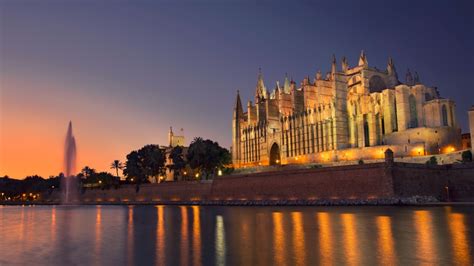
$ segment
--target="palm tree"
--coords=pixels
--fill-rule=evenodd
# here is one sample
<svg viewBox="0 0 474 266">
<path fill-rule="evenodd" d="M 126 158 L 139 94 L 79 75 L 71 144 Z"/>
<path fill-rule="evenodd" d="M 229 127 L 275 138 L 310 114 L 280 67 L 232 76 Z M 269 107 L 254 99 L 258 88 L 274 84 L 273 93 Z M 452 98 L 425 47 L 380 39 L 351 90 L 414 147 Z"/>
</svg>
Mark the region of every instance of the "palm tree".
<svg viewBox="0 0 474 266">
<path fill-rule="evenodd" d="M 118 160 L 114 160 L 111 164 L 110 168 L 116 170 L 116 175 L 118 179 L 119 181 L 120 179 L 118 172 L 119 168 L 121 171 L 124 167 L 123 163 Z"/>
</svg>

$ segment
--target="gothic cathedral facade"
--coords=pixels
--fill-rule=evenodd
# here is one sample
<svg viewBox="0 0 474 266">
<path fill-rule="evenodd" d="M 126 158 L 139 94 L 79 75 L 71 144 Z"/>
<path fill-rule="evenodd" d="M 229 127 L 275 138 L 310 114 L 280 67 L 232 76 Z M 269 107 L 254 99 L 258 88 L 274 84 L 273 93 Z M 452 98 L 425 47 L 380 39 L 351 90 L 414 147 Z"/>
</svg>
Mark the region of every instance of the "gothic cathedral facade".
<svg viewBox="0 0 474 266">
<path fill-rule="evenodd" d="M 277 82 L 273 91 L 269 92 L 265 86 L 262 74 L 259 72 L 255 94 L 255 103 L 249 101 L 244 110 L 238 91 L 233 112 L 232 131 L 232 153 L 233 163 L 236 168 L 247 166 L 335 162 L 343 160 L 365 160 L 382 158 L 385 150 L 390 147 L 396 156 L 416 156 L 451 152 L 460 148 L 461 142 L 461 131 L 456 121 L 455 104 L 452 100 L 441 97 L 436 87 L 423 86 L 417 73 L 407 72 L 404 83 L 399 81 L 393 61 L 389 58 L 386 70 L 381 70 L 369 66 L 366 56 L 362 51 L 357 67 L 350 67 L 346 59 L 342 58 L 342 69 L 338 70 L 334 55 L 331 70 L 324 78 L 319 70 L 312 82 L 309 77 L 304 78 L 299 86 L 286 76 L 282 86 Z"/>
</svg>

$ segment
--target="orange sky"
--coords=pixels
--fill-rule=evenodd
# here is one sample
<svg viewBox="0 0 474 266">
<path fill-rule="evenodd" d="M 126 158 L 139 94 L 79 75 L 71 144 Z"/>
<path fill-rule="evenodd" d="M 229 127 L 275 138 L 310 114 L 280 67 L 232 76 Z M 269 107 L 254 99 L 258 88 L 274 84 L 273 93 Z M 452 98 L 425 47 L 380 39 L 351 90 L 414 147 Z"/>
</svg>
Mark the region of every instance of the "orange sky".
<svg viewBox="0 0 474 266">
<path fill-rule="evenodd" d="M 74 93 L 67 94 L 56 84 L 49 82 L 31 84 L 24 80 L 16 78 L 4 78 L 1 84 L 3 88 L 9 88 L 1 90 L 0 127 L 0 176 L 8 175 L 13 178 L 23 178 L 28 175 L 38 174 L 44 177 L 57 174 L 62 171 L 64 142 L 67 126 L 70 119 L 73 123 L 73 130 L 76 140 L 78 157 L 77 166 L 78 170 L 87 165 L 98 170 L 109 171 L 109 165 L 115 158 L 124 161 L 127 153 L 149 143 L 165 144 L 168 125 L 158 129 L 160 123 L 152 123 L 148 125 L 134 118 L 142 116 L 131 108 L 126 108 L 109 101 L 103 102 L 93 95 L 82 95 L 80 85 L 73 89 Z M 47 94 L 27 94 L 32 87 L 39 91 L 49 92 Z"/>
</svg>

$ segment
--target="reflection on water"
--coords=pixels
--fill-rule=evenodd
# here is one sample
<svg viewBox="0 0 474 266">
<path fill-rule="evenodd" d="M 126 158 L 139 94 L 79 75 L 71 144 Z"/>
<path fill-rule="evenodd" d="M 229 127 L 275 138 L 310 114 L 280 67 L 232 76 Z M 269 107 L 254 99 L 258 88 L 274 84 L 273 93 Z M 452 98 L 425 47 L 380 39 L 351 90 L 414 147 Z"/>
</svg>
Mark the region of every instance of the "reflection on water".
<svg viewBox="0 0 474 266">
<path fill-rule="evenodd" d="M 216 252 L 216 264 L 219 265 L 225 265 L 225 255 L 226 251 L 225 238 L 224 224 L 223 217 L 219 214 L 216 218 L 216 228 L 215 233 L 216 231 L 216 236 L 215 240 L 216 244 L 215 248 Z"/>
<path fill-rule="evenodd" d="M 418 257 L 418 259 L 424 263 L 429 264 L 433 264 L 432 258 L 435 258 L 434 246 L 433 231 L 433 227 L 431 213 L 426 210 L 414 211 L 414 220 L 416 231 L 416 237 L 418 245 L 418 249 L 416 253 Z"/>
<path fill-rule="evenodd" d="M 341 219 L 343 227 L 344 235 L 343 234 L 344 242 L 344 248 L 345 252 L 344 257 L 346 258 L 347 264 L 352 265 L 358 265 L 359 261 L 359 254 L 357 240 L 357 235 L 355 221 L 355 215 L 353 214 L 343 213 L 345 214 L 341 214 Z"/>
<path fill-rule="evenodd" d="M 293 246 L 295 257 L 295 265 L 305 265 L 305 240 L 302 216 L 301 212 L 293 212 L 291 213 L 293 232 Z"/>
<path fill-rule="evenodd" d="M 157 259 L 156 261 L 158 265 L 164 265 L 165 263 L 165 238 L 164 217 L 164 206 L 157 206 L 157 228 L 156 232 L 157 240 L 157 244 L 156 253 Z"/>
<path fill-rule="evenodd" d="M 330 215 L 326 212 L 318 212 L 317 214 L 319 233 L 319 251 L 322 265 L 332 265 L 332 255 L 333 257 L 332 249 L 333 241 L 332 237 Z"/>
<path fill-rule="evenodd" d="M 274 243 L 272 244 L 274 245 L 275 263 L 278 265 L 285 265 L 284 252 L 285 235 L 283 225 L 283 214 L 279 212 L 272 213 L 274 231 L 273 232 Z"/>
<path fill-rule="evenodd" d="M 460 213 L 453 213 L 452 208 L 448 207 L 447 212 L 447 219 L 449 226 L 450 233 L 452 240 L 452 246 L 454 257 L 454 261 L 456 265 L 469 265 L 471 261 L 472 246 L 470 248 L 469 241 L 467 235 L 468 232 L 466 226 L 466 218 L 464 214 Z"/>
<path fill-rule="evenodd" d="M 271 265 L 372 265 L 376 264 L 385 265 L 410 264 L 421 265 L 473 265 L 474 223 L 474 208 L 470 207 L 347 207 L 210 207 L 191 206 L 38 206 L 34 207 L 0 207 L 0 265 L 18 264 L 23 265 L 131 265 L 135 264 L 144 265 L 252 265 L 256 264 Z"/>
<path fill-rule="evenodd" d="M 397 263 L 396 258 L 394 252 L 394 242 L 392 233 L 391 222 L 391 218 L 388 216 L 377 216 L 376 220 L 378 235 L 378 246 L 379 258 L 381 258 L 381 264 L 386 265 L 396 265 Z"/>
</svg>

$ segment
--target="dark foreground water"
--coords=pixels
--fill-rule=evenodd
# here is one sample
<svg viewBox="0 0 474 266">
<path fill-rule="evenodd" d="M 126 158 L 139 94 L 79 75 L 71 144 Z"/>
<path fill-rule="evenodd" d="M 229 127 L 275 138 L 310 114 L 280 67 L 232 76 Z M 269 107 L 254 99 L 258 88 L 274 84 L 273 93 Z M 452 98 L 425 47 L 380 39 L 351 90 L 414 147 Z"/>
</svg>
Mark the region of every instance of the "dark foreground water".
<svg viewBox="0 0 474 266">
<path fill-rule="evenodd" d="M 52 206 L 14 207 L 0 206 L 0 265 L 18 264 L 23 265 L 171 265 L 308 265 L 327 264 L 370 265 L 378 264 L 391 265 L 397 264 L 404 265 L 473 265 L 474 223 L 474 206 L 446 207 L 215 207 L 181 206 Z"/>
</svg>

